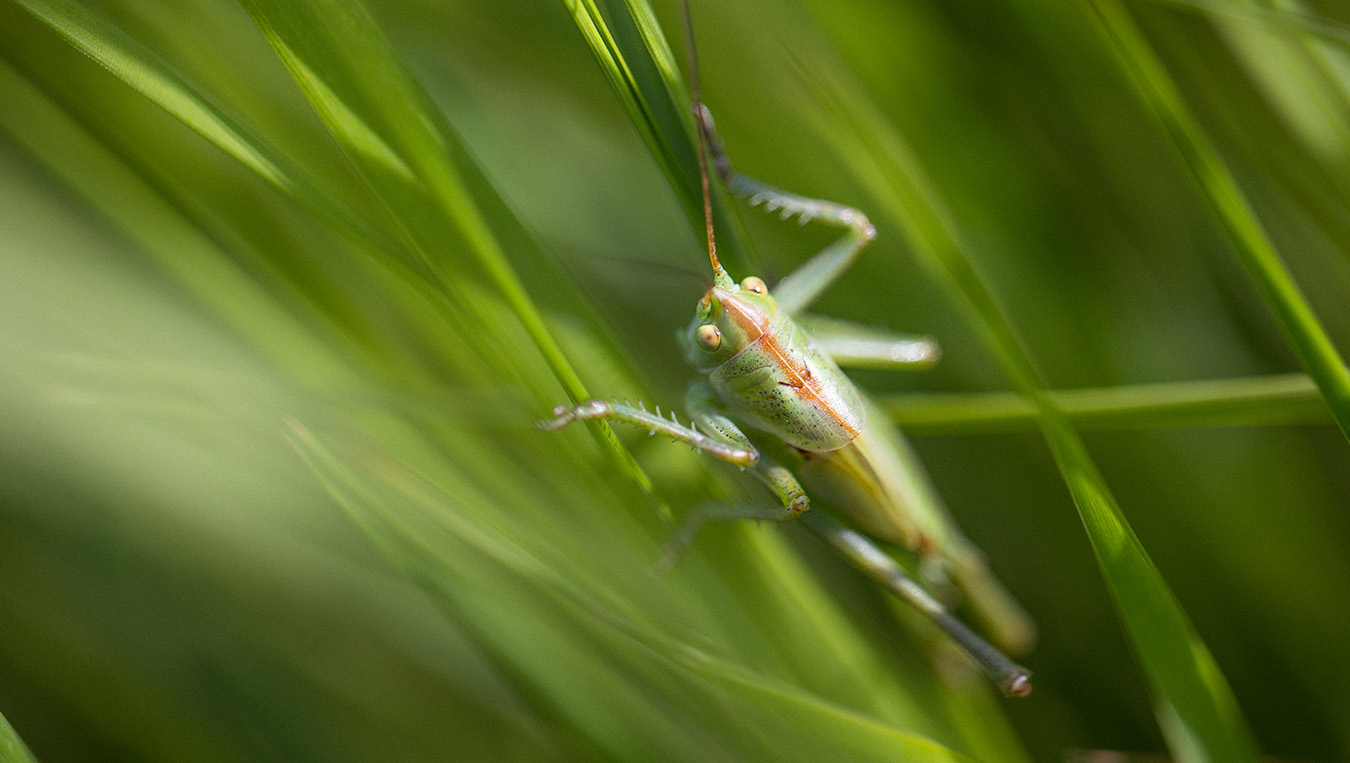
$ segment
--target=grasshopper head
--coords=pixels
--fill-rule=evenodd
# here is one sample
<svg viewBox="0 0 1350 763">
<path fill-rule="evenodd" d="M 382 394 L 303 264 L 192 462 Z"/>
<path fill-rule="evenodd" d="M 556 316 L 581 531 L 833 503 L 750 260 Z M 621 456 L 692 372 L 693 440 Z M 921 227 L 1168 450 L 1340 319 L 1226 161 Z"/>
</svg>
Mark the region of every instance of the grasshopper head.
<svg viewBox="0 0 1350 763">
<path fill-rule="evenodd" d="M 688 362 L 703 372 L 711 371 L 755 342 L 768 330 L 778 307 L 761 278 L 751 276 L 743 280 L 739 285 L 727 278 L 719 278 L 698 302 L 696 315 L 687 328 L 678 333 Z"/>
</svg>

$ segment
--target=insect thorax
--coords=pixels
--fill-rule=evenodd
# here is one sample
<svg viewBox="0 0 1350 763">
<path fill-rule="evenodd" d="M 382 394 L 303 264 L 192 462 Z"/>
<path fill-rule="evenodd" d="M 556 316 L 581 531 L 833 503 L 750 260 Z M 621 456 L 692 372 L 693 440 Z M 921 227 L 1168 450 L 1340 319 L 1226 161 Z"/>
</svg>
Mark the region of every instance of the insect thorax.
<svg viewBox="0 0 1350 763">
<path fill-rule="evenodd" d="M 773 317 L 771 328 L 750 345 L 709 373 L 709 381 L 730 413 L 753 427 L 774 435 L 796 448 L 809 451 L 828 451 L 843 447 L 857 436 L 865 423 L 865 408 L 859 392 L 833 361 L 820 352 L 806 335 L 785 312 Z"/>
</svg>

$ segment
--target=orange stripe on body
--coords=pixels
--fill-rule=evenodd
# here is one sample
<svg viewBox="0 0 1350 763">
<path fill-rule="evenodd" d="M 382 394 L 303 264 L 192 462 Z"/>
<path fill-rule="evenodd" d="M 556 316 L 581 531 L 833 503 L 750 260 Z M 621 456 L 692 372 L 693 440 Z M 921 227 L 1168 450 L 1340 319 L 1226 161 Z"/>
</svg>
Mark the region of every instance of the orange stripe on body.
<svg viewBox="0 0 1350 763">
<path fill-rule="evenodd" d="M 747 303 L 743 300 L 721 289 L 714 289 L 714 291 L 722 291 L 720 302 L 723 309 L 737 326 L 746 333 L 751 344 L 767 332 L 771 325 L 771 317 Z"/>
<path fill-rule="evenodd" d="M 793 388 L 803 401 L 828 414 L 851 437 L 855 437 L 861 432 L 841 415 L 822 395 L 820 380 L 811 374 L 806 363 L 795 359 L 771 329 L 771 316 L 728 293 L 722 300 L 723 308 L 734 323 L 745 333 L 751 344 L 759 343 L 788 381 L 779 383 Z"/>
</svg>

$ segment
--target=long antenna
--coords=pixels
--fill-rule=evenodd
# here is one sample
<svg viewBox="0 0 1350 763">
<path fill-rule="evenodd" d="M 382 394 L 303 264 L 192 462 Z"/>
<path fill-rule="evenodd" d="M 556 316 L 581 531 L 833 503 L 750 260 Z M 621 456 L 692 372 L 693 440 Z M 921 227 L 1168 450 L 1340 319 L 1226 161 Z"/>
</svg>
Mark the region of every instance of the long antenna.
<svg viewBox="0 0 1350 763">
<path fill-rule="evenodd" d="M 682 0 L 681 5 L 690 81 L 690 87 L 697 134 L 697 147 L 708 251 L 715 278 L 729 278 L 722 267 L 717 255 L 714 228 L 707 154 L 707 147 L 710 137 L 707 133 L 706 110 L 702 102 L 698 62 L 689 0 Z"/>
</svg>

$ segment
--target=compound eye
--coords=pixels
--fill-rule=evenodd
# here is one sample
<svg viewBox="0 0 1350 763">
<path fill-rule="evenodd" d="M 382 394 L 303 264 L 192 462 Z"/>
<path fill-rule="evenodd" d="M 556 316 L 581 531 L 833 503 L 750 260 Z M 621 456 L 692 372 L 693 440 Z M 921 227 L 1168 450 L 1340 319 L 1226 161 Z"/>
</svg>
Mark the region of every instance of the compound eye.
<svg viewBox="0 0 1350 763">
<path fill-rule="evenodd" d="M 766 283 L 760 277 L 751 276 L 743 280 L 741 284 L 742 288 L 752 293 L 759 295 L 765 295 L 768 291 Z"/>
<path fill-rule="evenodd" d="M 719 348 L 722 340 L 722 336 L 720 330 L 714 325 L 706 324 L 699 327 L 696 334 L 699 345 L 705 350 L 709 352 L 714 352 Z"/>
</svg>

